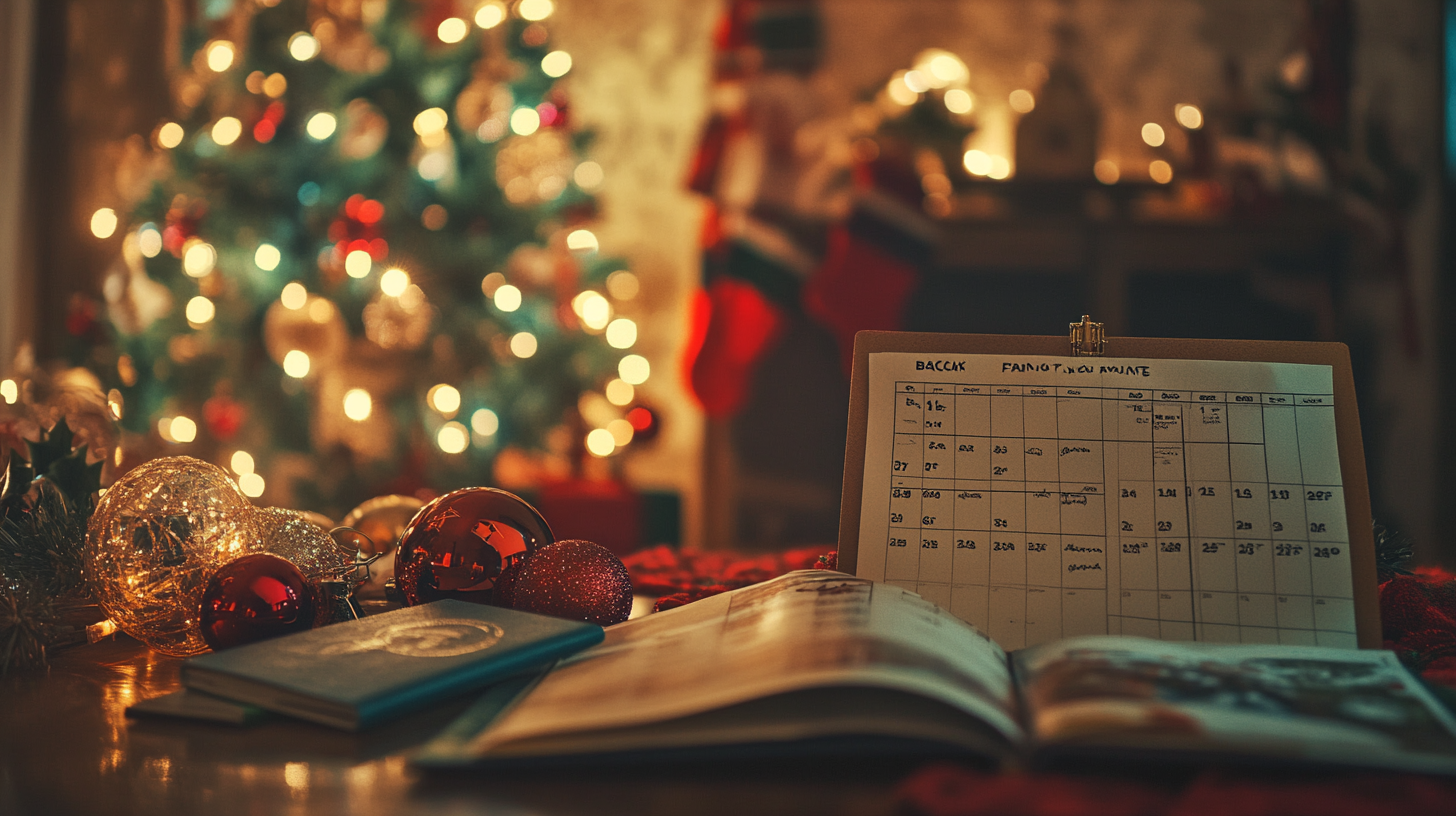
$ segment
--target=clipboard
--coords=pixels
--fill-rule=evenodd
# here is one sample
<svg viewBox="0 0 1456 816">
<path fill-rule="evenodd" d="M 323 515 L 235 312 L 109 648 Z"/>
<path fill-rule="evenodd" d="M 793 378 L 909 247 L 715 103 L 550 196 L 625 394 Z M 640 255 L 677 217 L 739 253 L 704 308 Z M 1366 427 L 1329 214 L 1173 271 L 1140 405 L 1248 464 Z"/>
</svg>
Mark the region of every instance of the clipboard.
<svg viewBox="0 0 1456 816">
<path fill-rule="evenodd" d="M 1289 363 L 1329 366 L 1332 370 L 1335 422 L 1348 532 L 1357 641 L 1360 649 L 1379 648 L 1382 642 L 1375 553 L 1367 474 L 1355 390 L 1348 348 L 1343 343 L 1317 342 L 1149 338 L 1104 338 L 1100 326 L 1084 316 L 1081 323 L 1070 324 L 1070 337 L 1062 336 L 991 335 L 866 331 L 856 334 L 852 373 L 838 543 L 839 570 L 856 573 L 869 413 L 869 355 L 883 352 L 1072 356 Z"/>
</svg>

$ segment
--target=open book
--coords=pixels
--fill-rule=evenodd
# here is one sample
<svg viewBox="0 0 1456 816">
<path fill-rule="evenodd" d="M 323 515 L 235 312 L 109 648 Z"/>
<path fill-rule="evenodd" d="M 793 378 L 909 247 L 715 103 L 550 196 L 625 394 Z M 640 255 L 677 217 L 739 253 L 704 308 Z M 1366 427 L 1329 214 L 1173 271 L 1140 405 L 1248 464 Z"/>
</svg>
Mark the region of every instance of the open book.
<svg viewBox="0 0 1456 816">
<path fill-rule="evenodd" d="M 772 756 L 779 753 L 954 755 L 997 763 L 1137 755 L 1161 759 L 1313 762 L 1456 773 L 1456 720 L 1387 652 L 1291 646 L 1170 643 L 1131 637 L 1079 637 L 1009 654 L 973 627 L 905 589 L 829 571 L 802 571 L 608 629 L 605 642 L 565 661 L 544 677 L 497 688 L 415 758 L 422 767 L 508 766 L 526 764 Z"/>
</svg>

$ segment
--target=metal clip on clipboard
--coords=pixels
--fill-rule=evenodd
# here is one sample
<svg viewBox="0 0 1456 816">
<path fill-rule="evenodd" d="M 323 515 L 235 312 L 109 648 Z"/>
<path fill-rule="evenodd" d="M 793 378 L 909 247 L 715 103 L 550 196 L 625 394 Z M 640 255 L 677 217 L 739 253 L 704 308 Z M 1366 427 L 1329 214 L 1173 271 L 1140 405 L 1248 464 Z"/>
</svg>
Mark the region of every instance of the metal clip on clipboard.
<svg viewBox="0 0 1456 816">
<path fill-rule="evenodd" d="M 1069 323 L 1070 355 L 1078 357 L 1099 357 L 1104 356 L 1106 344 L 1104 325 L 1099 322 L 1092 322 L 1089 315 L 1083 315 L 1080 323 Z"/>
</svg>

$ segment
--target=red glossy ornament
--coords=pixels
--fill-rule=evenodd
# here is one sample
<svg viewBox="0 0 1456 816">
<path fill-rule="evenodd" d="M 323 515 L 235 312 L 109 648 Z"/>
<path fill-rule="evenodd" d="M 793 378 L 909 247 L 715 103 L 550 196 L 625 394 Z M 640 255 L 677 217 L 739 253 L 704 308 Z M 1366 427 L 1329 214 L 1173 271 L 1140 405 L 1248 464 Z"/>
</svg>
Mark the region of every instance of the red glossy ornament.
<svg viewBox="0 0 1456 816">
<path fill-rule="evenodd" d="M 624 621 L 629 617 L 632 606 L 632 586 L 630 577 L 621 560 L 610 551 L 592 542 L 583 540 L 562 540 L 533 553 L 520 567 L 511 587 L 511 607 L 516 609 L 607 626 Z"/>
<path fill-rule="evenodd" d="M 239 558 L 221 567 L 209 581 L 202 597 L 201 614 L 201 636 L 214 651 L 309 629 L 314 626 L 316 605 L 313 591 L 302 573 L 289 560 L 270 554 L 255 554 Z"/>
<path fill-rule="evenodd" d="M 447 598 L 490 604 L 495 583 L 502 571 L 555 540 L 548 524 L 530 504 L 510 493 L 492 488 L 478 487 L 458 490 L 435 499 L 418 512 L 401 535 L 395 563 L 395 588 L 404 604 L 411 606 Z"/>
</svg>

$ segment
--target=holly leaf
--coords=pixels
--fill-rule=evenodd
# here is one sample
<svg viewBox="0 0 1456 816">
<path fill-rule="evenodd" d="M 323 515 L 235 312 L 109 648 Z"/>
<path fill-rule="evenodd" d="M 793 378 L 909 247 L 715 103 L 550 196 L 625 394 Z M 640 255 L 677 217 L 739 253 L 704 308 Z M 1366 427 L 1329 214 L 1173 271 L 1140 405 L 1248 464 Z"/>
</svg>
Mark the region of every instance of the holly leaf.
<svg viewBox="0 0 1456 816">
<path fill-rule="evenodd" d="M 27 442 L 30 464 L 35 474 L 46 474 L 53 463 L 71 454 L 74 435 L 63 416 L 48 432 L 42 434 L 42 440 L 38 442 Z"/>
<path fill-rule="evenodd" d="M 83 445 L 67 455 L 51 463 L 43 475 L 66 495 L 69 506 L 83 510 L 90 506 L 91 497 L 100 490 L 100 482 L 102 467 L 102 462 L 88 464 L 86 460 L 87 446 Z"/>
</svg>

